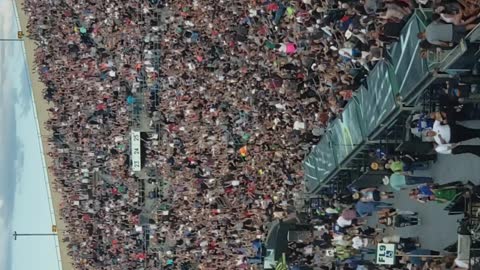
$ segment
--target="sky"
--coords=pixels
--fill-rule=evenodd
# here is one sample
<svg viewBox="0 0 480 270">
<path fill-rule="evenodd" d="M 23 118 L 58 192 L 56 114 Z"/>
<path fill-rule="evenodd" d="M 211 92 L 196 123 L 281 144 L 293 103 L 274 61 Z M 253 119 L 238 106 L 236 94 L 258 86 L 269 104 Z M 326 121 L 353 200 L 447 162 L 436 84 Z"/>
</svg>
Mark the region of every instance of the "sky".
<svg viewBox="0 0 480 270">
<path fill-rule="evenodd" d="M 20 233 L 50 233 L 54 220 L 52 214 L 44 164 L 34 104 L 24 54 L 23 44 L 19 42 L 0 41 L 0 232 L 0 270 L 60 270 L 56 236 L 20 238 L 14 242 L 12 235 L 13 231 Z M 0 0 L 0 38 L 16 38 L 18 25 L 12 0 Z"/>
</svg>

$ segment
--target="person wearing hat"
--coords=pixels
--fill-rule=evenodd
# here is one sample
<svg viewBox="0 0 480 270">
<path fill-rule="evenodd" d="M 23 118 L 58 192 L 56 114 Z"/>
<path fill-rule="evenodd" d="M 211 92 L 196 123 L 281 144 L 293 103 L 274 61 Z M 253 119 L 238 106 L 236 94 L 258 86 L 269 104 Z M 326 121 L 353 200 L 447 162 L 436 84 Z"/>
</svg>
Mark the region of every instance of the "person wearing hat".
<svg viewBox="0 0 480 270">
<path fill-rule="evenodd" d="M 385 169 L 385 166 L 383 164 L 376 161 L 375 161 L 370 164 L 370 168 L 374 171 L 383 170 Z"/>
<path fill-rule="evenodd" d="M 374 201 L 377 202 L 383 200 L 389 199 L 394 197 L 392 192 L 383 192 L 379 190 L 376 188 L 366 188 L 354 193 L 352 196 L 354 200 L 358 200 L 364 202 L 370 202 Z"/>
</svg>

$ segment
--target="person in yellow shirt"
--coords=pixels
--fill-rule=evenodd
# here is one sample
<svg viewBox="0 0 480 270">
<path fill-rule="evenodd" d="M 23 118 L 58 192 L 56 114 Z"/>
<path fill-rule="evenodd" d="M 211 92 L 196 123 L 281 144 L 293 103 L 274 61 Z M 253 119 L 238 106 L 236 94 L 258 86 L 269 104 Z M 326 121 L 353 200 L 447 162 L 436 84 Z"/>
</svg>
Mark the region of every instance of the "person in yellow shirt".
<svg viewBox="0 0 480 270">
<path fill-rule="evenodd" d="M 427 162 L 419 162 L 415 161 L 409 162 L 405 162 L 401 160 L 396 160 L 390 159 L 385 165 L 385 169 L 390 169 L 392 172 L 397 173 L 406 171 L 410 171 L 412 172 L 415 170 L 424 170 L 428 169 L 429 165 Z M 410 160 L 410 158 L 407 159 Z"/>
</svg>

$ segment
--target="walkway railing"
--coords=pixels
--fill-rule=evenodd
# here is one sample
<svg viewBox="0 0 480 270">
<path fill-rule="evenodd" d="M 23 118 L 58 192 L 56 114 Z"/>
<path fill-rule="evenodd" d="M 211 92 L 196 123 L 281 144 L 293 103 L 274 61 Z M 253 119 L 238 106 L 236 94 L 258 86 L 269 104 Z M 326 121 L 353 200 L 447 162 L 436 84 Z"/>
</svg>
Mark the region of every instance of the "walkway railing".
<svg viewBox="0 0 480 270">
<path fill-rule="evenodd" d="M 424 91 L 437 79 L 434 71 L 442 71 L 447 70 L 462 57 L 468 49 L 468 42 L 480 40 L 480 31 L 478 27 L 471 32 L 469 36 L 457 46 L 435 62 L 421 56 L 420 40 L 416 37 L 419 32 L 423 31 L 428 23 L 429 10 L 416 10 L 402 31 L 399 42 L 393 44 L 389 50 L 390 61 L 380 61 L 370 73 L 367 79 L 367 88 L 358 89 L 353 99 L 347 104 L 341 118 L 334 121 L 322 139 L 305 159 L 304 164 L 306 193 L 314 193 L 334 178 L 340 171 L 348 169 L 351 162 L 368 149 L 368 145 L 374 144 L 383 138 L 382 134 L 396 123 L 398 118 L 403 112 L 410 111 Z"/>
</svg>

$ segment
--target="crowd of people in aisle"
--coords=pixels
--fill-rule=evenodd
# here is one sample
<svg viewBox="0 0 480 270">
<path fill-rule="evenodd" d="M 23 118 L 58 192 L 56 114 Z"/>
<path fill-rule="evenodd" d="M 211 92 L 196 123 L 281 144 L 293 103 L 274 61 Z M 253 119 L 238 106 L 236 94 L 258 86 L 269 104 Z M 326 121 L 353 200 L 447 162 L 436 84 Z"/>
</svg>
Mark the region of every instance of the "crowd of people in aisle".
<svg viewBox="0 0 480 270">
<path fill-rule="evenodd" d="M 44 125 L 51 133 L 49 153 L 55 163 L 49 168 L 63 197 L 61 216 L 68 226 L 64 236 L 76 269 L 138 269 L 157 259 L 157 255 L 148 251 L 139 219 L 143 210 L 141 182 L 131 171 L 129 138 L 133 123 L 132 108 L 143 107 L 157 124 L 159 143 L 151 143 L 153 136 L 145 139 L 143 167 L 154 170 L 169 184 L 166 193 L 171 203 L 166 217 L 150 228 L 157 231 L 148 242 L 168 243 L 160 264 L 170 269 L 180 269 L 196 263 L 200 269 L 248 269 L 250 257 L 256 256 L 251 243 L 265 240 L 269 221 L 296 218 L 294 204 L 302 190 L 303 174 L 301 164 L 305 155 L 320 139 L 331 121 L 341 116 L 343 108 L 353 96 L 377 61 L 384 59 L 388 46 L 399 39 L 400 32 L 417 4 L 409 0 L 379 1 L 261 1 L 257 0 L 234 2 L 197 0 L 155 1 L 27 1 L 24 7 L 29 16 L 28 34 L 39 45 L 35 53 L 36 69 L 46 87 L 43 97 L 51 103 L 50 118 Z M 471 8 L 460 6 L 462 17 L 448 5 L 438 5 L 440 20 L 456 24 L 450 41 L 434 35 L 438 31 L 428 26 L 423 38 L 434 45 L 458 41 L 457 31 L 465 33 L 474 21 Z M 365 213 L 371 210 L 372 200 L 392 198 L 393 194 L 373 189 L 358 191 L 355 196 Z M 354 243 L 361 251 L 377 230 L 359 224 L 353 238 L 337 240 Z M 412 215 L 388 212 L 383 219 L 386 224 L 414 224 Z M 160 45 L 160 66 L 155 65 L 153 47 Z M 144 82 L 148 91 L 139 91 Z M 356 219 L 343 221 L 354 224 Z"/>
<path fill-rule="evenodd" d="M 348 189 L 324 188 L 319 191 L 319 196 L 310 200 L 308 223 L 312 226 L 308 229 L 312 234 L 311 239 L 294 240 L 289 245 L 291 254 L 297 254 L 300 250 L 303 254 L 291 262 L 292 269 L 317 269 L 332 269 L 333 265 L 340 269 L 466 269 L 465 259 L 460 259 L 466 251 L 455 253 L 450 246 L 438 247 L 434 250 L 422 247 L 416 230 L 404 230 L 399 234 L 398 228 L 422 225 L 422 217 L 419 213 L 403 209 L 397 209 L 393 201 L 395 194 L 401 190 L 409 191 L 410 198 L 420 203 L 436 202 L 441 205 L 449 215 L 464 213 L 468 210 L 464 199 L 476 192 L 477 188 L 472 182 L 463 183 L 458 181 L 442 184 L 437 184 L 431 177 L 414 177 L 406 184 L 404 180 L 401 185 L 390 186 L 390 180 L 395 178 L 402 173 L 412 174 L 411 167 L 399 160 L 399 165 L 385 158 L 382 166 L 389 163 L 397 171 L 382 181 L 375 187 L 359 188 L 354 184 L 350 185 Z M 397 252 L 395 263 L 389 266 L 375 265 L 378 243 L 389 243 L 396 244 Z M 454 249 L 457 244 L 453 243 Z"/>
</svg>

